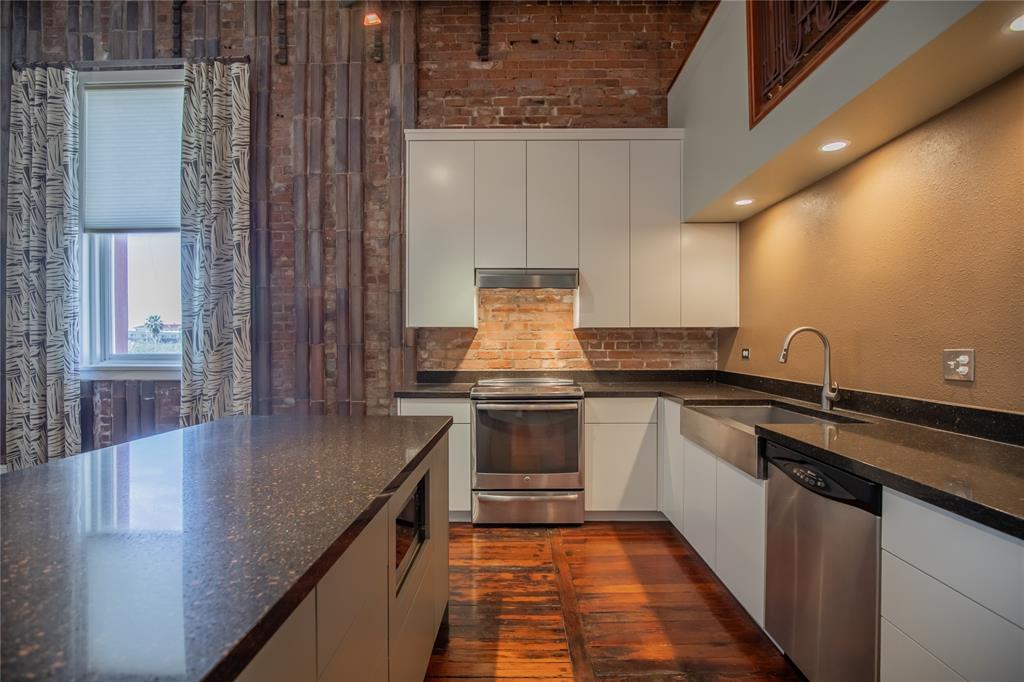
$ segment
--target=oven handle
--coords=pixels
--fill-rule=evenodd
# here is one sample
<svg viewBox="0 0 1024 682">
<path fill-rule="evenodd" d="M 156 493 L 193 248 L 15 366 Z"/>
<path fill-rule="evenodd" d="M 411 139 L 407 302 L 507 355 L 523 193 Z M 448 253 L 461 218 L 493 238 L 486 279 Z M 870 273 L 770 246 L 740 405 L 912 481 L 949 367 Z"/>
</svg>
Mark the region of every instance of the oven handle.
<svg viewBox="0 0 1024 682">
<path fill-rule="evenodd" d="M 560 492 L 541 495 L 505 495 L 489 493 L 476 493 L 479 499 L 498 502 L 512 502 L 516 501 L 535 502 L 540 502 L 556 500 L 563 501 L 575 501 L 579 499 L 579 493 L 563 493 Z"/>
<path fill-rule="evenodd" d="M 576 403 L 529 403 L 525 404 L 507 403 L 476 403 L 475 408 L 480 411 L 578 411 L 580 406 Z"/>
</svg>

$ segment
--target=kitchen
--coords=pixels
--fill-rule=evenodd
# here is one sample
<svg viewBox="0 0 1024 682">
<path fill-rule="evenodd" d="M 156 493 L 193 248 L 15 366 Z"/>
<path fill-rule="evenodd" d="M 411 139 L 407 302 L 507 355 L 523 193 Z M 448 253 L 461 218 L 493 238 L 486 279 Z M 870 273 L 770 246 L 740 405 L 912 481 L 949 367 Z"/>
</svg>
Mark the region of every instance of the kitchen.
<svg viewBox="0 0 1024 682">
<path fill-rule="evenodd" d="M 1016 199 L 1024 186 L 1024 2 L 914 2 L 808 3 L 776 2 L 97 2 L 0 4 L 3 145 L 5 278 L 0 668 L 5 679 L 607 679 L 1016 680 L 1024 676 L 1024 376 L 1020 368 L 1024 244 Z M 766 26 L 786 20 L 801 28 L 782 43 Z M 814 41 L 790 64 L 785 41 Z"/>
</svg>

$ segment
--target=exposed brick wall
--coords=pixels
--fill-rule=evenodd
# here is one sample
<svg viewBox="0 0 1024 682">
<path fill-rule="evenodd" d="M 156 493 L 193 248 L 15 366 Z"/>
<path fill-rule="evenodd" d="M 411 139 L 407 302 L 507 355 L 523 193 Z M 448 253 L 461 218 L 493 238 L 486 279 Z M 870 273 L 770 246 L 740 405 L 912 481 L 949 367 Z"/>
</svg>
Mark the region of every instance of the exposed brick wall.
<svg viewBox="0 0 1024 682">
<path fill-rule="evenodd" d="M 421 329 L 418 333 L 418 370 L 560 370 L 715 369 L 717 360 L 717 341 L 714 329 L 573 329 L 573 294 L 572 290 L 541 289 L 537 290 L 481 290 L 478 311 L 478 329 Z"/>
<path fill-rule="evenodd" d="M 521 126 L 568 127 L 664 127 L 667 120 L 667 90 L 681 63 L 692 48 L 715 3 L 647 1 L 559 2 L 499 1 L 490 3 L 490 61 L 482 62 L 477 56 L 480 38 L 480 2 L 424 2 L 420 8 L 418 126 L 423 128 Z"/>
</svg>

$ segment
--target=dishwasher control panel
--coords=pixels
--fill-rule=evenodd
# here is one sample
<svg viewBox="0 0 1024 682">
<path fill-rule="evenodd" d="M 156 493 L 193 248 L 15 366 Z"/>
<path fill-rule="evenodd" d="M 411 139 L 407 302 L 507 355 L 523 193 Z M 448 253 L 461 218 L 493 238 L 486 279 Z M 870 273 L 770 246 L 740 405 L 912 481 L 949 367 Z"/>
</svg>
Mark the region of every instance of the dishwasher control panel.
<svg viewBox="0 0 1024 682">
<path fill-rule="evenodd" d="M 789 469 L 796 477 L 806 484 L 826 491 L 829 487 L 825 478 L 815 471 L 798 465 L 794 465 Z"/>
</svg>

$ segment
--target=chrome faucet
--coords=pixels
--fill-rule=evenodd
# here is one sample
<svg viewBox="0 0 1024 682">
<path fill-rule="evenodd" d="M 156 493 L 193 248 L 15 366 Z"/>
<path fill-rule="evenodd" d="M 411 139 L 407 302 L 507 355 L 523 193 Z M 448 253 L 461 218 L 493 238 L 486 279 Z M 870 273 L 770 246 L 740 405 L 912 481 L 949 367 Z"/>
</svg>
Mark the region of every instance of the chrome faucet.
<svg viewBox="0 0 1024 682">
<path fill-rule="evenodd" d="M 803 326 L 794 329 L 786 336 L 778 360 L 782 364 L 787 362 L 790 345 L 795 336 L 803 332 L 810 332 L 816 335 L 822 341 L 824 348 L 824 365 L 823 384 L 821 396 L 821 407 L 825 410 L 831 410 L 833 401 L 839 400 L 838 384 L 832 381 L 830 363 L 830 344 L 826 335 L 815 327 Z"/>
</svg>

